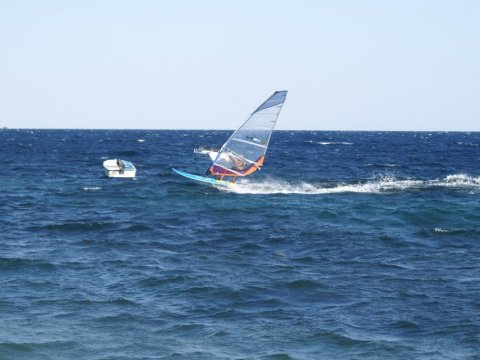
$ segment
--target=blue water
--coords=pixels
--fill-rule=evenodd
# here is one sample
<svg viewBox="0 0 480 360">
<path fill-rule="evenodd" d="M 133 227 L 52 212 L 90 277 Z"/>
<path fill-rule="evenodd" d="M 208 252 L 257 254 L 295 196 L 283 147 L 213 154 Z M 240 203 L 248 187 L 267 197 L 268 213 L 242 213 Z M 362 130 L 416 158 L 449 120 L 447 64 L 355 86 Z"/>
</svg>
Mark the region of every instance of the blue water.
<svg viewBox="0 0 480 360">
<path fill-rule="evenodd" d="M 220 146 L 231 132 L 225 131 L 132 131 L 0 130 L 0 252 L 0 359 L 480 359 L 480 133 L 370 132 L 274 132 L 264 168 L 228 192 L 195 184 L 173 174 L 170 167 L 203 174 L 208 162 L 193 158 L 192 149 L 201 144 Z M 104 178 L 102 161 L 116 157 L 132 161 L 138 168 L 137 180 Z"/>
</svg>

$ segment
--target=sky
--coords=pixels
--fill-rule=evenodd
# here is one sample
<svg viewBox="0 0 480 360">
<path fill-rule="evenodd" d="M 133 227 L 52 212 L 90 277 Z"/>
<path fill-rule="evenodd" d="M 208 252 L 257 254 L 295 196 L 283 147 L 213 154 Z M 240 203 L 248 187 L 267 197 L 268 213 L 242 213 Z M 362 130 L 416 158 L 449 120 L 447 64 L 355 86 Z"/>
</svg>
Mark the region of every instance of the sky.
<svg viewBox="0 0 480 360">
<path fill-rule="evenodd" d="M 395 1 L 321 0 L 222 0 L 130 1 L 114 0 L 56 1 L 0 0 L 0 127 L 21 128 L 213 129 L 232 129 L 238 127 L 274 90 L 288 90 L 289 94 L 277 124 L 277 129 L 348 130 L 480 131 L 480 1 L 404 0 Z"/>
</svg>

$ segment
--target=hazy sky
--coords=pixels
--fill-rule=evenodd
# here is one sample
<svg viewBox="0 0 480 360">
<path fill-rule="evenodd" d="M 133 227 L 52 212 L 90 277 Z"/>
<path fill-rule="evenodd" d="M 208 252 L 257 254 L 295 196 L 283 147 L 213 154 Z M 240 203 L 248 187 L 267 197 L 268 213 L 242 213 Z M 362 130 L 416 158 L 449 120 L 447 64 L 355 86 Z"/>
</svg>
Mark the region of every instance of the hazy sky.
<svg viewBox="0 0 480 360">
<path fill-rule="evenodd" d="M 129 1 L 40 1 L 0 0 L 0 126 L 40 128 L 215 128 L 230 129 L 238 127 L 258 105 L 275 90 L 290 90 L 278 123 L 278 129 L 373 130 L 480 130 L 480 1 L 401 0 L 397 1 L 301 1 L 266 0 L 236 1 L 221 0 Z"/>
</svg>

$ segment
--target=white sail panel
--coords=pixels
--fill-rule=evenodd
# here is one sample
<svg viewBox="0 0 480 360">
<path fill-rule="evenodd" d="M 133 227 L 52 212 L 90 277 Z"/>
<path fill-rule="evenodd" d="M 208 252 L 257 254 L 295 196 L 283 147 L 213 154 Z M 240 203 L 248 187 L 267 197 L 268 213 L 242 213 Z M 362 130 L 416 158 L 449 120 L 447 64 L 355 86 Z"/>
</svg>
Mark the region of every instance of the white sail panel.
<svg viewBox="0 0 480 360">
<path fill-rule="evenodd" d="M 245 176 L 250 174 L 257 170 L 263 163 L 270 139 L 280 111 L 286 98 L 287 91 L 277 91 L 256 109 L 240 128 L 236 130 L 222 147 L 209 169 L 208 173 L 212 175 L 225 176 Z"/>
</svg>

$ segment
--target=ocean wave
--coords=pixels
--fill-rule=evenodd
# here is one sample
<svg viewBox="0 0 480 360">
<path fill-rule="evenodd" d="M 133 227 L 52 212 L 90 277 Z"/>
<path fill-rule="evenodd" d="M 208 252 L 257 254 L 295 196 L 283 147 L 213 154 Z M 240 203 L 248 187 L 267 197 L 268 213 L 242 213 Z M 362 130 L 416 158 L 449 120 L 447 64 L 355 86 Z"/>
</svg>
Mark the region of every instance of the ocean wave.
<svg viewBox="0 0 480 360">
<path fill-rule="evenodd" d="M 142 224 L 134 224 L 129 226 L 124 230 L 127 231 L 132 232 L 147 231 L 151 231 L 152 229 L 152 228 L 146 225 Z"/>
<path fill-rule="evenodd" d="M 452 175 L 448 175 L 445 179 L 442 180 L 448 185 L 446 186 L 480 186 L 480 177 L 471 177 L 465 174 L 456 174 Z M 442 181 L 434 180 L 434 182 L 440 182 Z"/>
<path fill-rule="evenodd" d="M 184 283 L 192 280 L 193 278 L 188 276 L 182 275 L 173 275 L 171 276 L 163 277 L 155 276 L 151 276 L 149 277 L 139 281 L 139 285 L 140 284 L 145 287 L 153 287 L 162 286 L 167 284 Z"/>
<path fill-rule="evenodd" d="M 397 167 L 400 165 L 389 163 L 370 163 L 365 166 L 370 167 L 376 167 L 374 166 L 381 167 Z"/>
<path fill-rule="evenodd" d="M 45 260 L 38 259 L 20 258 L 5 258 L 1 257 L 0 260 L 0 269 L 17 269 L 25 267 L 34 267 L 46 270 L 52 270 L 56 268 L 55 264 L 49 262 Z"/>
<path fill-rule="evenodd" d="M 139 155 L 141 154 L 137 151 L 133 150 L 124 150 L 122 151 L 118 151 L 117 154 L 121 156 L 134 156 Z"/>
<path fill-rule="evenodd" d="M 344 346 L 364 345 L 372 341 L 369 339 L 358 339 L 352 336 L 331 331 L 319 331 L 311 336 L 311 338 L 326 342 L 335 343 Z"/>
<path fill-rule="evenodd" d="M 49 349 L 49 350 L 57 348 L 58 349 L 72 348 L 76 343 L 72 341 L 52 340 L 54 341 L 36 342 L 0 342 L 0 350 L 8 352 L 16 353 L 20 351 L 23 353 L 41 349 Z"/>
<path fill-rule="evenodd" d="M 309 141 L 303 141 L 306 143 L 315 144 L 313 143 L 320 145 L 353 145 L 353 143 L 352 142 L 336 141 L 324 141 L 316 142 L 312 140 L 307 140 Z"/>
<path fill-rule="evenodd" d="M 111 222 L 91 221 L 81 221 L 79 222 L 69 222 L 53 223 L 40 226 L 32 226 L 27 229 L 34 230 L 56 231 L 60 232 L 64 231 L 68 232 L 68 231 L 72 232 L 91 231 L 101 230 L 114 227 L 117 225 Z"/>
<path fill-rule="evenodd" d="M 480 190 L 480 177 L 473 177 L 463 174 L 453 174 L 441 179 L 426 180 L 406 179 L 397 179 L 391 175 L 374 180 L 360 183 L 341 183 L 331 186 L 318 183 L 298 182 L 289 182 L 281 180 L 268 179 L 258 182 L 254 182 L 250 180 L 242 180 L 236 183 L 234 186 L 219 188 L 220 190 L 242 194 L 297 194 L 312 195 L 325 194 L 348 193 L 369 193 L 376 194 L 390 192 L 425 189 L 439 187 Z"/>
<path fill-rule="evenodd" d="M 470 228 L 460 229 L 456 228 L 452 229 L 437 227 L 433 229 L 434 233 L 446 235 L 464 235 L 473 236 L 478 235 L 480 234 L 480 230 L 478 229 L 474 229 Z"/>
<path fill-rule="evenodd" d="M 101 187 L 83 187 L 83 190 L 86 191 L 97 191 L 101 189 Z"/>
<path fill-rule="evenodd" d="M 314 280 L 308 279 L 298 279 L 290 282 L 287 285 L 289 288 L 297 290 L 305 290 L 314 289 L 326 286 Z"/>
<path fill-rule="evenodd" d="M 287 353 L 283 352 L 273 352 L 273 353 L 266 355 L 262 356 L 261 359 L 270 360 L 290 360 L 294 359 Z"/>
<path fill-rule="evenodd" d="M 317 144 L 322 145 L 353 145 L 353 143 L 349 142 L 317 142 Z"/>
<path fill-rule="evenodd" d="M 464 143 L 462 142 L 458 142 L 455 144 L 460 145 L 467 146 L 476 147 L 480 146 L 480 144 L 468 142 Z"/>
<path fill-rule="evenodd" d="M 138 305 L 135 301 L 122 297 L 118 297 L 113 299 L 101 300 L 82 299 L 76 300 L 72 300 L 71 303 L 81 305 L 117 305 L 121 306 L 130 305 Z"/>
<path fill-rule="evenodd" d="M 434 229 L 434 232 L 439 233 L 450 233 L 455 231 L 456 230 L 452 230 L 440 228 L 439 229 L 438 227 Z"/>
</svg>

